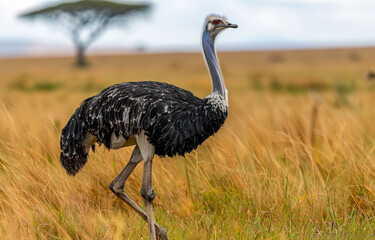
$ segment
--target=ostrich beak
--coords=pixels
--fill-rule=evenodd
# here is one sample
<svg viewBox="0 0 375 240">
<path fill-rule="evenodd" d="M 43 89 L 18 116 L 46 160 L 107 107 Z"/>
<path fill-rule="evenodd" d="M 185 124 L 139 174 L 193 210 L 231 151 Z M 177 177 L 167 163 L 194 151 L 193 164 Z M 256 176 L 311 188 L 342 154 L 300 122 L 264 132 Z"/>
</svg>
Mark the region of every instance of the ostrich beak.
<svg viewBox="0 0 375 240">
<path fill-rule="evenodd" d="M 234 24 L 227 22 L 225 26 L 223 27 L 230 28 L 236 28 L 239 26 L 236 24 Z"/>
</svg>

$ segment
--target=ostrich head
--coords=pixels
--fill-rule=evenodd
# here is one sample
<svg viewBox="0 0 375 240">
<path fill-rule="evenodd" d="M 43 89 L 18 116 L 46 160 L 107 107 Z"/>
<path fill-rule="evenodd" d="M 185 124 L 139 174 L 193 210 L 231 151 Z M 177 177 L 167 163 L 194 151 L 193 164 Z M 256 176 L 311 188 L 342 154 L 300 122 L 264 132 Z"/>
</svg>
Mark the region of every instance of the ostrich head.
<svg viewBox="0 0 375 240">
<path fill-rule="evenodd" d="M 225 17 L 214 14 L 210 14 L 212 15 L 207 16 L 204 27 L 210 34 L 213 39 L 217 36 L 218 33 L 227 28 L 237 28 L 238 26 L 239 25 L 229 23 L 226 19 Z"/>
</svg>

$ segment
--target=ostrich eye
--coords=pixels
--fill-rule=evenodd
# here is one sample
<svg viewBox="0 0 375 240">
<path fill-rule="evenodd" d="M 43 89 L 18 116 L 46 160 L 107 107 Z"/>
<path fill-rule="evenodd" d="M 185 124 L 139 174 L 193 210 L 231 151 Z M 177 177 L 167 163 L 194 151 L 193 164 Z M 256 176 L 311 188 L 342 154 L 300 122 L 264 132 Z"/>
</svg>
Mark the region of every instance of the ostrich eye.
<svg viewBox="0 0 375 240">
<path fill-rule="evenodd" d="M 221 22 L 218 20 L 214 20 L 213 23 L 215 25 L 217 25 Z"/>
</svg>

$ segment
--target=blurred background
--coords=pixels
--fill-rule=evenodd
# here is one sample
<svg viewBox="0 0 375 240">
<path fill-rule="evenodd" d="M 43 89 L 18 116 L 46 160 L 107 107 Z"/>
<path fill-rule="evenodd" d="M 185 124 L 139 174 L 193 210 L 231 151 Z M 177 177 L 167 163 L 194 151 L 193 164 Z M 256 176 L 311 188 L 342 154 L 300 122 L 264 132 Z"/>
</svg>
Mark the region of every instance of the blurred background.
<svg viewBox="0 0 375 240">
<path fill-rule="evenodd" d="M 240 28 L 229 35 L 225 33 L 218 44 L 220 50 L 254 50 L 279 49 L 368 46 L 372 46 L 375 41 L 375 32 L 371 30 L 375 18 L 372 10 L 375 8 L 375 2 L 368 0 L 353 1 L 349 0 L 244 0 L 223 1 L 215 0 L 200 1 L 196 0 L 189 1 L 179 0 L 170 2 L 166 0 L 148 1 L 152 6 L 151 14 L 127 22 L 121 26 L 111 28 L 90 47 L 89 54 L 100 53 L 127 53 L 141 50 L 148 52 L 181 51 L 200 51 L 200 34 L 204 17 L 211 13 L 217 13 L 225 15 L 233 22 L 239 24 Z M 74 53 L 69 39 L 58 29 L 38 23 L 33 24 L 20 20 L 18 16 L 28 11 L 60 3 L 63 1 L 39 0 L 28 1 L 18 0 L 0 2 L 0 57 L 63 55 L 69 55 Z"/>
<path fill-rule="evenodd" d="M 224 31 L 217 39 L 218 58 L 229 94 L 229 115 L 222 129 L 185 157 L 156 158 L 153 162 L 153 186 L 156 192 L 155 207 L 156 221 L 168 230 L 169 239 L 244 239 L 374 239 L 375 219 L 375 71 L 375 13 L 375 1 L 371 0 L 167 0 L 116 2 L 93 0 L 71 2 L 39 0 L 0 0 L 0 239 L 148 239 L 147 223 L 108 190 L 108 185 L 119 173 L 130 157 L 132 147 L 111 151 L 97 146 L 95 154 L 90 153 L 88 162 L 78 175 L 70 178 L 60 164 L 60 133 L 72 114 L 83 100 L 96 94 L 112 84 L 131 81 L 155 81 L 166 82 L 188 90 L 203 98 L 213 89 L 201 52 L 201 36 L 204 18 L 211 13 L 223 14 L 240 27 Z M 126 182 L 125 191 L 136 202 L 142 206 L 140 191 L 143 166 L 138 166 Z"/>
</svg>

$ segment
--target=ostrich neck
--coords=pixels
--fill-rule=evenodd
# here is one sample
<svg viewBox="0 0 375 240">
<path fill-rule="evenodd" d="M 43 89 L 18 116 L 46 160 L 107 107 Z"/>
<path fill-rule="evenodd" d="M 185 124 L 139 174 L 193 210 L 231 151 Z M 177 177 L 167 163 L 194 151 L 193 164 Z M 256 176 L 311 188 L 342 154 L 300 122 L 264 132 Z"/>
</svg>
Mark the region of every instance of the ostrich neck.
<svg viewBox="0 0 375 240">
<path fill-rule="evenodd" d="M 207 29 L 208 28 L 206 28 L 203 33 L 202 40 L 203 50 L 206 62 L 211 76 L 213 88 L 213 94 L 214 92 L 218 93 L 224 97 L 226 97 L 226 90 L 222 75 L 220 69 L 216 55 L 215 49 L 214 47 L 215 37 L 217 36 L 211 36 Z"/>
</svg>

